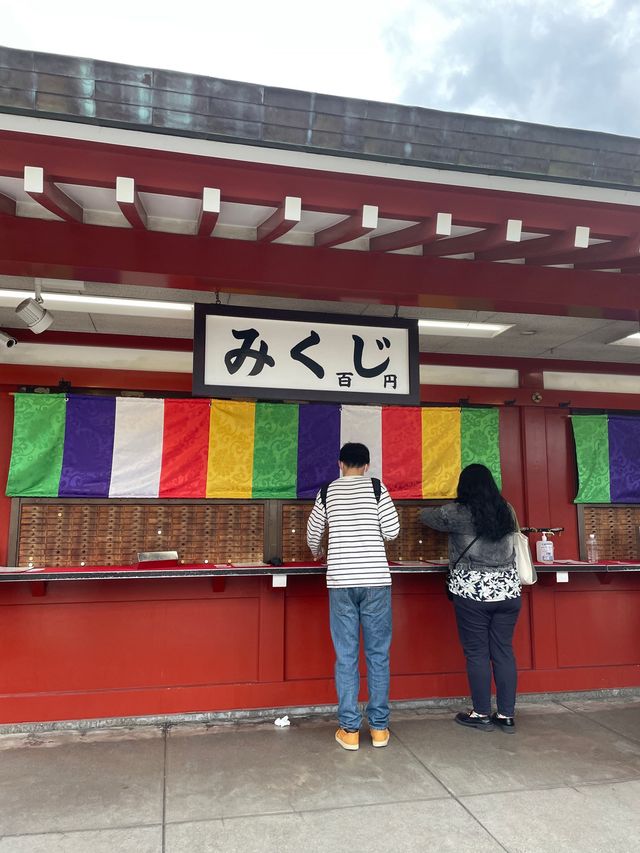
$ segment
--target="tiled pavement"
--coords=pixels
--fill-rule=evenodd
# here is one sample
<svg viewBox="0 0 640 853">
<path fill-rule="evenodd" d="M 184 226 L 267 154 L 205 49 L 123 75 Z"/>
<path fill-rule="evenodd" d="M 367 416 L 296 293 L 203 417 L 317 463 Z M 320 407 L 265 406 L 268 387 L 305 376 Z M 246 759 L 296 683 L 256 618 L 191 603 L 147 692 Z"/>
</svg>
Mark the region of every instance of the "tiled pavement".
<svg viewBox="0 0 640 853">
<path fill-rule="evenodd" d="M 332 740 L 336 724 L 326 719 L 294 719 L 290 729 L 277 729 L 272 722 L 207 727 L 185 724 L 164 729 L 149 727 L 0 737 L 0 853 L 246 853 L 276 851 L 280 853 L 422 851 L 556 853 L 575 851 L 629 853 L 640 850 L 640 696 L 520 704 L 516 736 L 467 730 L 453 724 L 451 711 L 396 711 L 392 724 L 392 739 L 388 748 L 373 750 L 364 731 L 359 752 L 345 752 Z"/>
</svg>

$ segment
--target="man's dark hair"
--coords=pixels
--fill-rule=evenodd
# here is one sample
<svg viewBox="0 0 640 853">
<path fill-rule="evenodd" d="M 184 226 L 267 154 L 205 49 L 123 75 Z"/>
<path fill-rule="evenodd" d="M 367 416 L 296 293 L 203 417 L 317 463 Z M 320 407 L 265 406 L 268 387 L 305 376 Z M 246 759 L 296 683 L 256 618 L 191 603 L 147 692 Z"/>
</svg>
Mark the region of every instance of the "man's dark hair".
<svg viewBox="0 0 640 853">
<path fill-rule="evenodd" d="M 341 448 L 339 456 L 339 461 L 351 468 L 360 468 L 370 463 L 370 456 L 369 449 L 364 445 L 360 443 L 346 443 Z"/>
</svg>

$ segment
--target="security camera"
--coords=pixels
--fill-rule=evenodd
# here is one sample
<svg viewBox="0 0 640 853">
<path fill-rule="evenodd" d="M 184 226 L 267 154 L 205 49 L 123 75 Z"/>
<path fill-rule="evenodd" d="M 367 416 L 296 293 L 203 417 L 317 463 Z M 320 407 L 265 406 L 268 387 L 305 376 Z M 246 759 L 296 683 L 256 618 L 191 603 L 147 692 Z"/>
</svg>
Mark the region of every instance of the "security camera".
<svg viewBox="0 0 640 853">
<path fill-rule="evenodd" d="M 17 340 L 5 332 L 0 330 L 0 346 L 4 346 L 10 348 L 17 344 Z"/>
</svg>

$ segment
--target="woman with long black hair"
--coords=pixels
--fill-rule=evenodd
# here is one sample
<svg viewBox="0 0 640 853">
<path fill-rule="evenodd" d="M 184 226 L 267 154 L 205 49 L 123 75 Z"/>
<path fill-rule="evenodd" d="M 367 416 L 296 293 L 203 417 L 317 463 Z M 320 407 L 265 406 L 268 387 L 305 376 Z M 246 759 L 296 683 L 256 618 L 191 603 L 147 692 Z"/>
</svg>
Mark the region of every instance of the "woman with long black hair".
<svg viewBox="0 0 640 853">
<path fill-rule="evenodd" d="M 462 470 L 458 484 L 456 501 L 439 507 L 422 509 L 420 516 L 422 523 L 437 530 L 449 532 L 449 567 L 448 586 L 454 605 L 459 636 L 465 655 L 473 710 L 456 714 L 456 723 L 489 732 L 497 727 L 510 734 L 515 731 L 514 721 L 517 675 L 512 639 L 521 604 L 521 588 L 515 562 L 513 535 L 516 529 L 515 516 L 510 506 L 502 496 L 489 469 L 482 464 L 471 464 Z M 491 681 L 492 669 L 496 687 L 498 712 L 491 714 Z"/>
</svg>

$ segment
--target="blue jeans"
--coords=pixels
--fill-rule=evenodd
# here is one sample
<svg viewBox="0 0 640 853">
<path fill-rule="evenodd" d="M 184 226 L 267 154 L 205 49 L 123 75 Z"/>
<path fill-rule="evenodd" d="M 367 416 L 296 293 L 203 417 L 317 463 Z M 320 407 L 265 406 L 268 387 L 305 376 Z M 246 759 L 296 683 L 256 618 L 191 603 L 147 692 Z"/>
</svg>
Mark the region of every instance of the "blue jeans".
<svg viewBox="0 0 640 853">
<path fill-rule="evenodd" d="M 478 601 L 454 595 L 453 599 L 459 635 L 466 659 L 467 673 L 474 710 L 480 714 L 491 714 L 491 674 L 492 668 L 496 688 L 498 712 L 511 718 L 514 714 L 517 682 L 517 670 L 512 645 L 514 631 L 521 607 L 521 597 L 493 602 Z"/>
<path fill-rule="evenodd" d="M 338 701 L 338 712 L 339 724 L 343 729 L 357 731 L 360 727 L 363 718 L 358 706 L 360 626 L 362 630 L 367 670 L 368 693 L 367 716 L 371 729 L 387 729 L 389 717 L 389 651 L 392 629 L 391 586 L 372 587 L 329 588 L 331 634 L 336 655 L 335 678 Z"/>
</svg>

